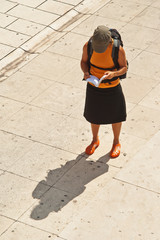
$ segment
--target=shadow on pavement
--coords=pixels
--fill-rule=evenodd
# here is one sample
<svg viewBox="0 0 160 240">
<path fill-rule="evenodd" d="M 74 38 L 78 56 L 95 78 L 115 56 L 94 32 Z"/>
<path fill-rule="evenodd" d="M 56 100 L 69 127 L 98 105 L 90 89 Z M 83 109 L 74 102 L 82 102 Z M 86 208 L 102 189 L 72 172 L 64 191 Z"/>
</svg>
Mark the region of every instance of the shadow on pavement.
<svg viewBox="0 0 160 240">
<path fill-rule="evenodd" d="M 97 160 L 98 161 L 87 160 L 88 156 L 82 153 L 74 160 L 68 161 L 65 165 L 61 165 L 61 167 L 56 169 L 50 170 L 49 171 L 46 179 L 38 183 L 32 194 L 32 197 L 40 200 L 38 205 L 32 210 L 30 217 L 35 220 L 40 220 L 46 218 L 50 212 L 59 212 L 62 208 L 79 195 L 82 194 L 86 187 L 85 185 L 92 181 L 94 179 L 105 173 L 109 171 L 109 166 L 107 163 L 110 158 L 108 153 Z M 44 185 L 50 186 L 49 188 L 43 195 L 42 193 Z"/>
</svg>

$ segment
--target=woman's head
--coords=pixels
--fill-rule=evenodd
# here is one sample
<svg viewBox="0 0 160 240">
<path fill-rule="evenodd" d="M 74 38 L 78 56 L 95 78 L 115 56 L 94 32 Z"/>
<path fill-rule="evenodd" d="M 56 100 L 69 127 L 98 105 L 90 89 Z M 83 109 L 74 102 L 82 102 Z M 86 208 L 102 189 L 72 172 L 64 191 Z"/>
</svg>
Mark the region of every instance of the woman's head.
<svg viewBox="0 0 160 240">
<path fill-rule="evenodd" d="M 94 51 L 98 53 L 102 53 L 105 52 L 108 46 L 111 41 L 111 32 L 110 32 L 108 27 L 101 25 L 97 27 L 94 32 L 92 39 L 92 47 Z"/>
</svg>

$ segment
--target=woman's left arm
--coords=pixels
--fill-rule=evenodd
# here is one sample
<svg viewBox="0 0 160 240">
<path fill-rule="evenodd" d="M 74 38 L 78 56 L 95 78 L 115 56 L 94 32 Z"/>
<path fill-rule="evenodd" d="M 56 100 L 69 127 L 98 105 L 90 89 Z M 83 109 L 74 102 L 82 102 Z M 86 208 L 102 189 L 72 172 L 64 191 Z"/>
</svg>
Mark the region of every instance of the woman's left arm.
<svg viewBox="0 0 160 240">
<path fill-rule="evenodd" d="M 119 54 L 118 59 L 119 67 L 121 67 L 117 70 L 115 71 L 107 71 L 106 70 L 105 75 L 107 75 L 105 79 L 112 79 L 113 77 L 117 77 L 126 73 L 127 71 L 127 63 L 124 49 L 122 49 L 124 48 L 120 46 L 119 49 Z"/>
</svg>

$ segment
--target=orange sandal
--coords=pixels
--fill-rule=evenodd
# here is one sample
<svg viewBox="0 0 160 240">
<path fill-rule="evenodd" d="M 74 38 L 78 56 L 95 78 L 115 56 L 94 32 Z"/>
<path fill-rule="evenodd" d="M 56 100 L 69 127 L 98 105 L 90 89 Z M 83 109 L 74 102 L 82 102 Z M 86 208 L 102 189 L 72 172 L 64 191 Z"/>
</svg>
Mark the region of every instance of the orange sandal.
<svg viewBox="0 0 160 240">
<path fill-rule="evenodd" d="M 112 148 L 110 152 L 110 157 L 115 158 L 119 156 L 120 154 L 121 148 L 121 144 L 120 143 L 118 144 L 113 144 Z"/>
<path fill-rule="evenodd" d="M 94 153 L 95 149 L 99 146 L 100 142 L 99 139 L 95 142 L 96 141 L 92 141 L 90 145 L 86 148 L 85 153 L 88 155 L 90 155 Z"/>
</svg>

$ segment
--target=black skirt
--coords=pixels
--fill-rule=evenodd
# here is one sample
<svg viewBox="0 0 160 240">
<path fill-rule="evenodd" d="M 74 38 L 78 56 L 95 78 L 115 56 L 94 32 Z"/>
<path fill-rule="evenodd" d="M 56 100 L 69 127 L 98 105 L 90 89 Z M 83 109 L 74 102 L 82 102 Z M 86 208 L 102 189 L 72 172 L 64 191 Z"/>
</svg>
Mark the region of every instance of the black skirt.
<svg viewBox="0 0 160 240">
<path fill-rule="evenodd" d="M 115 87 L 109 88 L 99 88 L 95 87 L 88 83 L 87 86 L 86 92 L 86 96 L 84 112 L 84 116 L 88 122 L 95 124 L 109 124 L 121 122 L 126 120 L 126 105 L 124 95 L 120 84 Z"/>
</svg>

